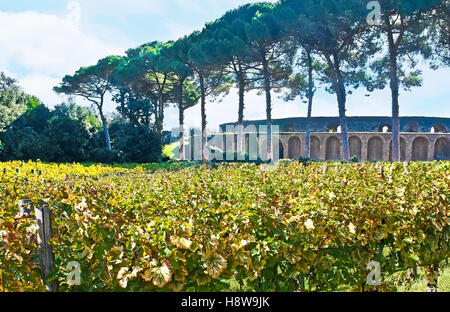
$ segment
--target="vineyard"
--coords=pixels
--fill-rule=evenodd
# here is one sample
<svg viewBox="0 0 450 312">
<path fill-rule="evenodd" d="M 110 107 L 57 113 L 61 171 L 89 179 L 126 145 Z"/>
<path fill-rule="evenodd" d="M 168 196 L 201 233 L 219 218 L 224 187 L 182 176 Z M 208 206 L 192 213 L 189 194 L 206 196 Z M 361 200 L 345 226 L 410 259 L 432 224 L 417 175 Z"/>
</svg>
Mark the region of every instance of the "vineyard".
<svg viewBox="0 0 450 312">
<path fill-rule="evenodd" d="M 19 215 L 18 200 L 29 199 L 37 207 L 48 205 L 51 211 L 53 237 L 50 243 L 53 248 L 55 270 L 46 280 L 58 281 L 60 291 L 226 291 L 230 290 L 255 291 L 335 291 L 343 288 L 352 291 L 395 291 L 399 282 L 420 274 L 425 275 L 430 286 L 436 286 L 439 273 L 446 266 L 450 254 L 449 239 L 450 163 L 372 164 L 349 163 L 307 164 L 296 162 L 281 162 L 275 165 L 234 164 L 208 165 L 171 164 L 160 170 L 157 165 L 120 167 L 75 164 L 68 165 L 11 162 L 0 164 L 5 169 L 0 175 L 0 291 L 44 291 L 36 248 L 36 221 Z M 368 264 L 374 261 L 381 265 L 381 285 L 367 286 Z M 81 265 L 81 285 L 69 285 L 67 278 L 73 260 Z"/>
</svg>

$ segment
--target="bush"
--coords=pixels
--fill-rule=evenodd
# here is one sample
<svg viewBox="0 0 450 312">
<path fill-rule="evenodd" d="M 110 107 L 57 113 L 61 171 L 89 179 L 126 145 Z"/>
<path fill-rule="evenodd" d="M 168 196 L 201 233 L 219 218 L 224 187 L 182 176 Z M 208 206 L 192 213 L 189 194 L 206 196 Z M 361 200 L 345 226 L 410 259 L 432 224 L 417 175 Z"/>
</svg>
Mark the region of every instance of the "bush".
<svg viewBox="0 0 450 312">
<path fill-rule="evenodd" d="M 119 161 L 125 163 L 146 163 L 157 162 L 162 159 L 162 151 L 161 138 L 156 131 L 153 131 L 147 127 L 143 126 L 134 126 L 129 124 L 115 123 L 110 127 L 111 137 L 114 148 L 119 151 Z"/>
<path fill-rule="evenodd" d="M 89 158 L 90 161 L 96 163 L 103 163 L 110 164 L 120 162 L 119 151 L 115 150 L 108 151 L 107 149 L 103 148 L 96 148 L 90 153 Z"/>
</svg>

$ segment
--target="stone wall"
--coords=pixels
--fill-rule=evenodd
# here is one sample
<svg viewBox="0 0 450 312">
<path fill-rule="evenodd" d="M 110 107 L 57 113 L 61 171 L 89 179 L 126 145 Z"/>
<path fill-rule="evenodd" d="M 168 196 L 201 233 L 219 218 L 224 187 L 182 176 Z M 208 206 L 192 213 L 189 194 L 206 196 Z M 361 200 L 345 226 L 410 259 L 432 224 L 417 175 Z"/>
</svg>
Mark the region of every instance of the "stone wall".
<svg viewBox="0 0 450 312">
<path fill-rule="evenodd" d="M 450 118 L 434 117 L 400 117 L 400 128 L 401 132 L 430 133 L 433 131 L 437 133 L 446 133 L 450 132 Z M 383 132 L 384 127 L 389 133 L 392 129 L 392 117 L 381 117 L 374 116 L 370 117 L 347 117 L 347 126 L 349 132 Z M 340 122 L 338 117 L 311 117 L 311 132 L 328 132 L 330 131 L 337 132 Z M 273 119 L 273 126 L 279 126 L 280 132 L 306 132 L 306 118 L 299 118 Z M 245 121 L 243 125 L 247 126 L 253 125 L 257 127 L 268 123 L 264 120 L 258 120 L 254 121 Z M 227 132 L 227 126 L 236 126 L 238 123 L 230 123 L 219 126 L 222 132 Z"/>
<path fill-rule="evenodd" d="M 401 161 L 419 161 L 450 160 L 450 133 L 401 133 Z M 350 154 L 363 161 L 392 161 L 392 133 L 349 132 L 349 139 Z M 341 134 L 337 133 L 322 132 L 322 133 L 311 133 L 311 159 L 323 161 L 344 159 Z M 306 152 L 306 133 L 293 132 L 291 133 L 280 133 L 274 137 L 274 145 L 278 138 L 279 146 L 273 146 L 278 152 L 278 159 L 294 159 L 305 158 Z M 237 134 L 229 133 L 208 137 L 208 145 L 231 154 L 236 151 Z M 264 136 L 255 132 L 245 134 L 245 152 L 255 155 L 266 149 Z M 201 160 L 201 136 L 194 136 L 190 138 L 191 144 L 186 146 L 186 159 L 192 159 Z M 249 141 L 254 142 L 251 146 L 253 151 L 249 151 Z"/>
<path fill-rule="evenodd" d="M 421 161 L 444 160 L 450 160 L 450 134 L 446 133 L 401 133 L 401 155 L 403 161 Z M 352 156 L 356 156 L 363 161 L 387 161 L 391 160 L 392 151 L 391 146 L 392 134 L 388 133 L 377 133 L 359 132 L 357 133 L 349 133 L 349 143 Z M 311 158 L 317 160 L 339 160 L 344 158 L 342 148 L 342 142 L 340 133 L 313 133 L 311 136 Z M 306 156 L 306 133 L 280 133 L 280 157 L 284 158 L 295 159 Z"/>
</svg>

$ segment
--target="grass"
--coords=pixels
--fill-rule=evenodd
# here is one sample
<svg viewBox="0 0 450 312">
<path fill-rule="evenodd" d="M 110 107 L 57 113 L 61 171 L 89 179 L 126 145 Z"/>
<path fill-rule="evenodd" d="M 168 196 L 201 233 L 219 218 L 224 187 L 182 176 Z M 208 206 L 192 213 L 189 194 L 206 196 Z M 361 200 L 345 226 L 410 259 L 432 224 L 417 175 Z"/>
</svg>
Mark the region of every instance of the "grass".
<svg viewBox="0 0 450 312">
<path fill-rule="evenodd" d="M 172 143 L 164 146 L 163 151 L 163 155 L 172 159 L 177 155 L 179 156 L 178 150 L 179 144 L 178 140 L 177 142 Z"/>
</svg>

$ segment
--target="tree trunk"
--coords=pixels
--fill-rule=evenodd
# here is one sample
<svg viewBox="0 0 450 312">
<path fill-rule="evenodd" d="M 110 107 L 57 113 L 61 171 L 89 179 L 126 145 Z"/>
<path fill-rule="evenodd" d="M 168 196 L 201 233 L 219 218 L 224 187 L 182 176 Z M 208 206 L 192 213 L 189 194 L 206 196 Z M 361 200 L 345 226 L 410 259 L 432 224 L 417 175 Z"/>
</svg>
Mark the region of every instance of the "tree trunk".
<svg viewBox="0 0 450 312">
<path fill-rule="evenodd" d="M 307 50 L 308 66 L 308 77 L 309 81 L 308 82 L 308 109 L 306 125 L 306 158 L 310 159 L 311 157 L 311 143 L 310 145 L 311 137 L 311 125 L 312 109 L 314 92 L 313 73 L 312 61 L 311 56 L 311 52 Z"/>
<path fill-rule="evenodd" d="M 103 112 L 100 112 L 101 121 L 103 126 L 104 133 L 105 135 L 106 147 L 108 151 L 111 151 L 112 148 L 111 147 L 110 137 L 109 130 L 106 119 L 103 114 Z"/>
<path fill-rule="evenodd" d="M 389 45 L 389 60 L 390 64 L 389 69 L 390 84 L 392 99 L 392 162 L 399 162 L 401 157 L 400 154 L 400 131 L 399 108 L 399 83 L 398 74 L 397 53 L 397 49 L 394 40 L 393 34 L 390 23 L 389 17 L 386 13 L 385 23 L 387 23 L 388 31 L 387 33 Z"/>
<path fill-rule="evenodd" d="M 164 126 L 164 107 L 163 96 L 162 91 L 161 91 L 158 98 L 158 105 L 157 109 L 158 111 L 157 115 L 158 115 L 156 122 L 156 128 L 159 134 L 162 135 L 163 130 Z"/>
<path fill-rule="evenodd" d="M 201 123 L 202 133 L 202 160 L 204 163 L 208 162 L 207 143 L 207 137 L 206 128 L 207 124 L 206 115 L 206 93 L 205 95 L 206 90 L 204 78 L 203 74 L 200 74 L 201 99 Z"/>
<path fill-rule="evenodd" d="M 110 151 L 112 150 L 111 146 L 109 130 L 106 118 L 105 117 L 103 111 L 103 103 L 104 101 L 102 96 L 100 103 L 97 106 L 101 120 L 105 136 L 106 146 L 107 150 Z"/>
<path fill-rule="evenodd" d="M 339 113 L 340 124 L 341 128 L 341 135 L 343 152 L 345 161 L 349 161 L 350 157 L 350 153 L 348 135 L 346 116 L 346 91 L 345 87 L 344 82 L 340 68 L 340 61 L 338 55 L 333 53 L 334 63 L 330 64 L 334 73 L 334 77 L 333 82 L 337 97 Z"/>
<path fill-rule="evenodd" d="M 124 91 L 121 91 L 120 94 L 120 102 L 121 116 L 122 124 L 126 124 L 125 104 L 125 98 L 126 96 Z"/>
<path fill-rule="evenodd" d="M 272 160 L 273 156 L 272 139 L 272 114 L 271 91 L 271 85 L 268 64 L 265 53 L 265 49 L 261 49 L 263 70 L 264 82 L 264 86 L 266 98 L 266 108 L 267 130 L 267 160 Z"/>
<path fill-rule="evenodd" d="M 244 75 L 242 72 L 242 67 L 239 63 L 239 68 L 240 72 L 239 77 L 239 98 L 238 121 L 238 126 L 237 133 L 238 131 L 237 140 L 237 152 L 240 153 L 244 153 L 245 151 L 244 128 L 244 112 L 245 104 L 244 100 L 245 94 L 245 82 Z"/>
<path fill-rule="evenodd" d="M 184 115 L 183 94 L 183 85 L 184 81 L 183 80 L 180 84 L 180 89 L 179 110 L 179 139 L 180 141 L 179 146 L 179 150 L 180 160 L 183 161 L 185 160 L 184 141 Z"/>
<path fill-rule="evenodd" d="M 350 161 L 350 155 L 348 135 L 346 116 L 346 95 L 345 86 L 341 82 L 337 94 L 339 110 L 339 115 L 341 130 L 342 144 L 344 155 L 344 160 L 348 161 L 349 159 Z"/>
</svg>

